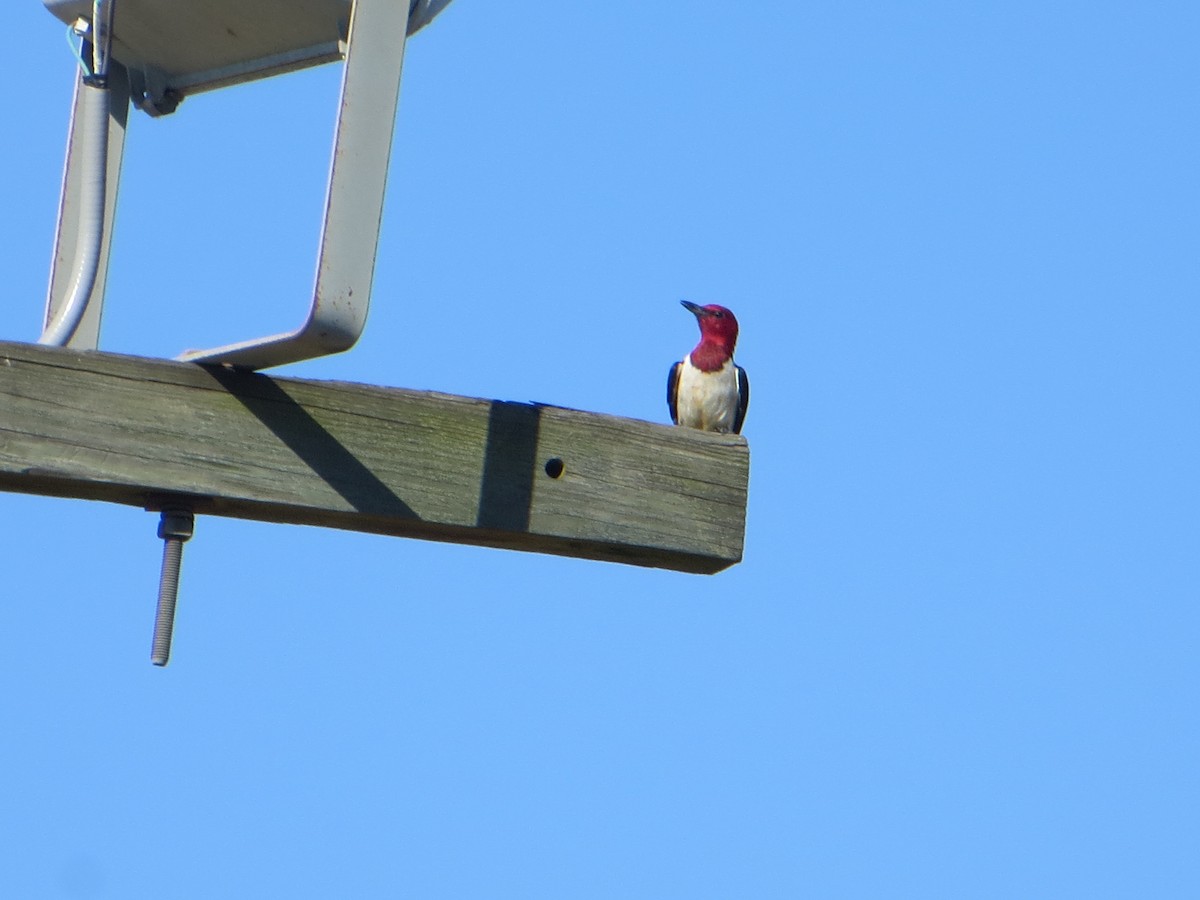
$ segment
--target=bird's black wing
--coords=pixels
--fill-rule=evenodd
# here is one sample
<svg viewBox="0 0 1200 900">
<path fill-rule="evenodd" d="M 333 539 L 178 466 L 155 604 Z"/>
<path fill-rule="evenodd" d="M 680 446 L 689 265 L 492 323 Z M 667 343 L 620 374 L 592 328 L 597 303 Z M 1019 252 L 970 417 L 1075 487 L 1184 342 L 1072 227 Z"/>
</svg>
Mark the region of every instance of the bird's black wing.
<svg viewBox="0 0 1200 900">
<path fill-rule="evenodd" d="M 739 395 L 739 399 L 737 411 L 733 428 L 734 433 L 740 434 L 745 418 L 748 406 L 750 391 L 748 377 L 745 369 L 739 366 L 737 369 L 737 382 Z"/>
<path fill-rule="evenodd" d="M 682 362 L 676 362 L 669 371 L 667 383 L 667 402 L 672 422 L 677 425 L 678 423 L 677 398 L 677 391 L 682 364 Z"/>
</svg>

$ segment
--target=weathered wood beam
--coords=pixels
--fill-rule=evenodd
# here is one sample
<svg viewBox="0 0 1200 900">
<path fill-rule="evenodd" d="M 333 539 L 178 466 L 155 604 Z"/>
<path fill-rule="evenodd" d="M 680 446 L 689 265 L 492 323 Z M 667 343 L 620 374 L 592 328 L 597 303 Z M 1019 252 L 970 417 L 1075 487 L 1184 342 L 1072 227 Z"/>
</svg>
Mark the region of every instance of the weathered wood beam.
<svg viewBox="0 0 1200 900">
<path fill-rule="evenodd" d="M 392 388 L 285 378 L 165 360 L 0 342 L 0 490 L 130 504 L 151 509 L 182 502 L 194 512 L 540 552 L 702 573 L 717 572 L 741 560 L 748 486 L 748 448 L 745 439 L 554 407 L 484 400 Z"/>
</svg>

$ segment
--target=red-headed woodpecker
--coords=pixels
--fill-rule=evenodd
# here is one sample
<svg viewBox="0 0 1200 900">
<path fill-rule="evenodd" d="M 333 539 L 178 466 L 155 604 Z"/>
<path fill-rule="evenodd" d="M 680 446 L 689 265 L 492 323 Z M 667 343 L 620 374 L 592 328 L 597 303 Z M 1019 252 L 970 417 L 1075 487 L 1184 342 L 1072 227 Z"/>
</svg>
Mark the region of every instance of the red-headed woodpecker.
<svg viewBox="0 0 1200 900">
<path fill-rule="evenodd" d="M 702 306 L 682 300 L 682 305 L 696 316 L 701 332 L 700 342 L 683 360 L 674 364 L 669 372 L 667 396 L 671 418 L 675 424 L 708 431 L 740 433 L 746 414 L 749 398 L 749 386 L 746 371 L 733 362 L 733 353 L 738 335 L 738 322 L 731 311 L 719 305 Z"/>
</svg>

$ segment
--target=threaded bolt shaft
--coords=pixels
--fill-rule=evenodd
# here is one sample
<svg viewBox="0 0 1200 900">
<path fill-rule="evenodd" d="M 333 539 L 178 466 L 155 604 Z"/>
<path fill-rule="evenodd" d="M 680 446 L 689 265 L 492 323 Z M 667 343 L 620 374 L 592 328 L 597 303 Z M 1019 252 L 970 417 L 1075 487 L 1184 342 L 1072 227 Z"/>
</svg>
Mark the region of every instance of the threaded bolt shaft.
<svg viewBox="0 0 1200 900">
<path fill-rule="evenodd" d="M 154 665 L 161 667 L 166 665 L 170 656 L 183 545 L 193 534 L 194 520 L 190 510 L 178 509 L 163 509 L 157 534 L 164 540 L 162 565 L 153 637 L 151 660 Z"/>
</svg>

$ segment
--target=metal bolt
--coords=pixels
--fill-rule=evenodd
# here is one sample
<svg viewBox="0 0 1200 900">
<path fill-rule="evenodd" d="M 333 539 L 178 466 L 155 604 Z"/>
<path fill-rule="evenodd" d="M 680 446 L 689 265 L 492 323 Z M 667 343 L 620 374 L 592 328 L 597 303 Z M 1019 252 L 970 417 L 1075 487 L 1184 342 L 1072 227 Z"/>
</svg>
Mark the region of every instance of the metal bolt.
<svg viewBox="0 0 1200 900">
<path fill-rule="evenodd" d="M 191 510 L 176 508 L 162 510 L 157 534 L 164 542 L 162 566 L 154 630 L 151 659 L 153 664 L 161 667 L 166 665 L 170 656 L 183 543 L 193 536 L 194 519 Z"/>
</svg>

